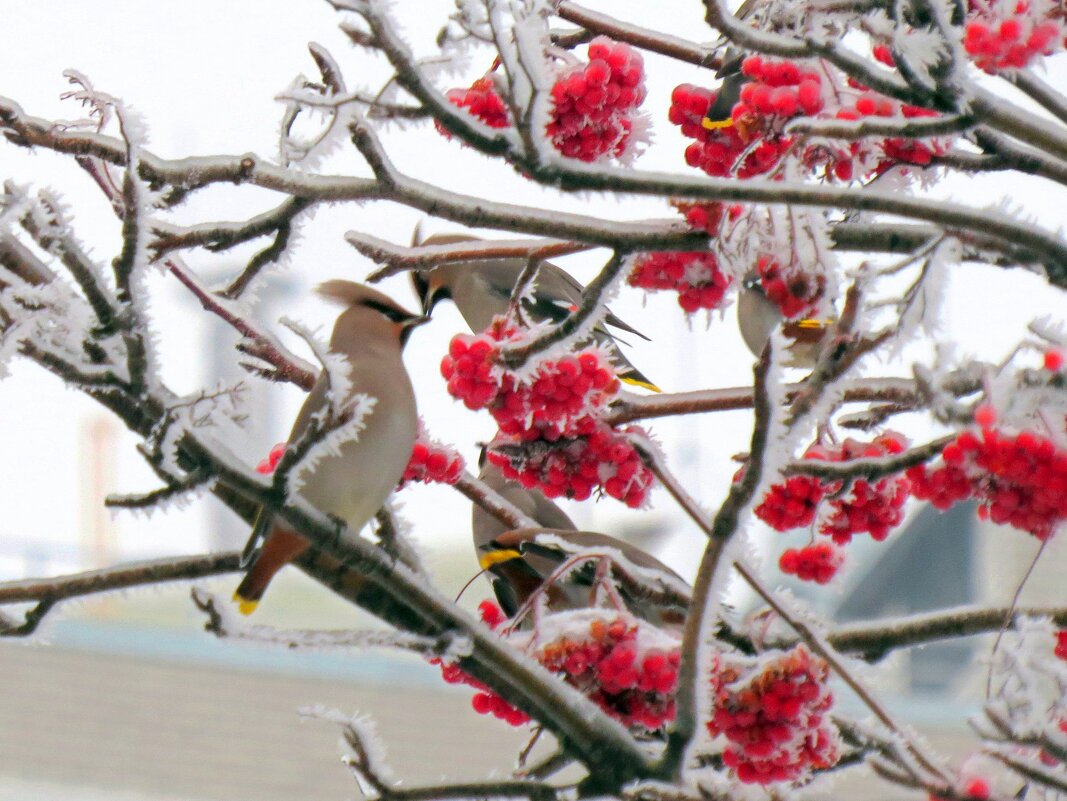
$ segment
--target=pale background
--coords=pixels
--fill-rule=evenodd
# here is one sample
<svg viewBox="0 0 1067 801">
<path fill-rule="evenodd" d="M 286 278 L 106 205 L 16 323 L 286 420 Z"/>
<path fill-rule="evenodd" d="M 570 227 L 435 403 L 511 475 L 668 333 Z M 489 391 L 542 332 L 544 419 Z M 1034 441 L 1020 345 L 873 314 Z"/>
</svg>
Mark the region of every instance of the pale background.
<svg viewBox="0 0 1067 801">
<path fill-rule="evenodd" d="M 67 88 L 61 70 L 74 67 L 141 114 L 149 128 L 149 148 L 164 157 L 250 151 L 274 157 L 281 107 L 272 100 L 299 73 L 316 76 L 305 44 L 319 41 L 339 60 L 349 85 L 376 88 L 385 74 L 382 63 L 352 49 L 337 28 L 338 16 L 322 2 L 182 1 L 21 2 L 0 0 L 0 93 L 15 99 L 31 114 L 52 119 L 77 119 L 80 109 L 57 98 Z M 142 518 L 123 513 L 113 519 L 99 506 L 105 493 L 146 491 L 157 485 L 126 435 L 91 402 L 28 362 L 15 361 L 0 388 L 0 483 L 5 514 L 0 522 L 0 579 L 72 570 L 120 561 L 236 544 L 245 532 L 209 499 Z M 382 656 L 314 654 L 306 660 L 208 642 L 180 588 L 67 606 L 60 612 L 79 619 L 55 624 L 49 632 L 61 647 L 45 652 L 0 646 L 6 672 L 42 682 L 41 698 L 24 718 L 10 711 L 9 732 L 45 725 L 31 714 L 69 685 L 71 672 L 114 676 L 110 692 L 122 693 L 122 665 L 138 664 L 144 682 L 186 682 L 161 666 L 174 662 L 219 671 L 209 689 L 262 670 L 310 681 L 302 699 L 288 704 L 288 691 L 261 689 L 288 710 L 330 694 L 331 679 L 372 687 L 384 677 L 428 693 L 438 685 L 418 664 L 396 672 Z M 363 278 L 373 266 L 343 242 L 342 233 L 353 227 L 404 244 L 421 216 L 391 203 L 322 207 L 303 222 L 289 261 L 263 278 L 258 318 L 300 352 L 302 346 L 275 322 L 283 314 L 328 330 L 334 312 L 309 293 L 325 277 Z M 669 392 L 749 383 L 752 360 L 736 333 L 732 310 L 687 322 L 669 293 L 650 296 L 626 288 L 611 306 L 655 341 L 634 340 L 630 359 Z M 560 196 L 535 187 L 421 124 L 384 136 L 390 155 L 403 171 L 467 193 L 625 219 L 672 216 L 667 204 L 640 198 L 621 204 L 593 195 Z M 968 266 L 952 277 L 941 340 L 957 340 L 959 353 L 995 360 L 1023 338 L 1027 321 L 1045 314 L 1067 318 L 1067 301 L 1033 275 Z M 211 320 L 173 279 L 157 274 L 151 282 L 152 308 L 166 380 L 178 393 L 214 385 L 228 357 L 235 336 Z M 705 506 L 715 508 L 737 466 L 729 457 L 748 448 L 749 414 L 738 412 L 654 421 L 648 427 L 663 444 L 676 471 Z M 446 395 L 437 367 L 450 335 L 466 328 L 450 304 L 440 305 L 431 324 L 415 333 L 405 356 L 430 434 L 459 445 L 470 462 L 477 456 L 473 443 L 493 435 L 487 416 L 470 413 Z M 476 569 L 469 550 L 469 503 L 448 488 L 418 486 L 400 494 L 403 510 L 442 589 L 453 594 Z M 67 158 L 0 145 L 0 176 L 61 191 L 73 210 L 77 232 L 103 263 L 118 251 L 118 226 L 96 188 Z M 660 489 L 648 509 L 633 513 L 612 500 L 567 507 L 580 525 L 633 538 L 691 577 L 704 543 Z M 670 91 L 678 82 L 710 83 L 707 73 L 648 55 L 649 96 L 645 106 L 652 114 L 653 145 L 638 167 L 681 171 L 685 142 L 664 119 Z M 1067 199 L 1036 183 L 997 177 L 938 185 L 930 191 L 985 207 L 1006 201 L 1054 228 Z M 298 390 L 247 379 L 259 413 L 229 444 L 253 462 L 284 437 L 301 398 Z M 259 622 L 335 625 L 357 617 L 297 576 L 284 575 L 262 606 Z M 589 5 L 693 39 L 712 40 L 697 2 L 610 2 Z M 246 218 L 278 202 L 270 192 L 247 188 L 220 187 L 196 195 L 174 215 L 177 222 Z M 55 740 L 57 753 L 37 762 L 0 741 L 0 770 L 33 782 L 124 784 L 64 766 L 64 747 L 50 733 L 34 751 Z M 396 5 L 415 50 L 427 51 L 450 4 L 427 2 Z M 232 275 L 264 240 L 219 256 L 196 251 L 186 259 L 206 279 Z M 367 173 L 353 149 L 343 148 L 323 165 L 324 172 Z M 209 737 L 213 718 L 226 717 L 235 699 L 218 698 L 198 720 L 194 737 Z M 560 261 L 588 282 L 604 256 L 598 252 Z M 491 55 L 475 50 L 469 68 L 449 85 L 464 85 L 487 69 Z M 416 304 L 405 278 L 393 278 L 382 287 L 411 308 Z M 174 798 L 236 798 L 226 787 L 209 792 L 183 786 Z M 59 798 L 60 790 L 18 788 L 13 797 Z M 921 420 L 904 418 L 899 426 L 915 438 L 930 433 Z M 316 770 L 336 771 L 328 734 Z M 473 719 L 461 694 L 447 701 L 465 723 Z M 904 362 L 884 367 L 885 374 L 908 375 Z M 117 700 L 85 715 L 102 715 L 123 705 Z M 1046 79 L 1064 86 L 1062 62 Z M 457 226 L 433 220 L 427 230 L 456 230 Z M 766 536 L 753 530 L 752 543 L 765 551 Z M 999 534 L 1029 548 L 1021 534 L 1004 531 Z M 476 602 L 488 589 L 477 585 L 466 600 Z M 150 782 L 130 792 L 146 792 L 167 790 Z M 117 652 L 129 661 L 109 662 L 100 654 Z M 1006 566 L 993 582 L 1014 581 Z M 929 351 L 915 347 L 905 355 L 919 358 Z M 213 583 L 225 597 L 232 582 Z M 284 737 L 296 713 L 273 736 Z M 503 727 L 475 720 L 492 733 Z"/>
</svg>

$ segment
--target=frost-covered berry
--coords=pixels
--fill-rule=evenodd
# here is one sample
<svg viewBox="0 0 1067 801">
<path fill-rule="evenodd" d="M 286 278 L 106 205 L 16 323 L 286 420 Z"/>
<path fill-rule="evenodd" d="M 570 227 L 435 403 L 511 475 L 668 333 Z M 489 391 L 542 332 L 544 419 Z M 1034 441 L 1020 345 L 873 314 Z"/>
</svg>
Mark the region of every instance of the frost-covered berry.
<svg viewBox="0 0 1067 801">
<path fill-rule="evenodd" d="M 719 93 L 684 83 L 673 90 L 668 118 L 674 124 L 680 126 L 684 136 L 695 140 L 685 150 L 686 163 L 714 177 L 732 176 L 746 178 L 764 174 L 773 169 L 791 146 L 793 139 L 776 135 L 764 136 L 758 129 L 757 118 L 731 119 L 719 126 L 710 129 L 704 125 L 704 119 Z"/>
<path fill-rule="evenodd" d="M 688 225 L 693 229 L 705 231 L 711 236 L 718 235 L 724 222 L 728 220 L 732 221 L 736 220 L 742 215 L 744 208 L 741 204 L 727 204 L 716 201 L 708 201 L 694 202 L 679 200 L 672 200 L 671 204 L 684 216 Z"/>
<path fill-rule="evenodd" d="M 758 55 L 746 57 L 742 63 L 742 73 L 751 79 L 741 88 L 739 101 L 731 111 L 735 120 L 747 116 L 788 118 L 799 115 L 814 115 L 823 109 L 822 76 L 808 65 L 800 65 L 793 61 L 772 59 Z"/>
<path fill-rule="evenodd" d="M 789 651 L 756 659 L 719 655 L 711 675 L 712 715 L 706 726 L 712 736 L 722 736 L 727 740 L 722 759 L 741 782 L 760 784 L 795 781 L 815 770 L 830 767 L 837 762 L 839 752 L 838 735 L 827 716 L 834 700 L 827 685 L 828 667 L 824 661 L 810 653 L 805 646 L 799 645 Z"/>
<path fill-rule="evenodd" d="M 561 72 L 551 90 L 552 105 L 546 133 L 554 147 L 565 156 L 589 162 L 605 156 L 621 157 L 628 151 L 633 130 L 633 116 L 645 97 L 643 58 L 637 49 L 601 36 L 592 40 L 588 50 L 589 62 L 573 66 Z"/>
<path fill-rule="evenodd" d="M 674 696 L 680 659 L 680 643 L 673 637 L 625 613 L 596 609 L 542 618 L 538 634 L 501 628 L 497 616 L 502 614 L 495 604 L 484 601 L 480 608 L 485 622 L 514 645 L 526 651 L 530 657 L 580 691 L 610 715 L 627 727 L 645 732 L 662 730 L 673 721 L 675 714 Z M 472 700 L 472 705 L 479 714 L 493 715 L 515 725 L 521 725 L 529 719 L 476 680 L 451 665 L 441 665 L 442 674 L 447 682 L 467 684 L 479 690 Z"/>
<path fill-rule="evenodd" d="M 757 271 L 762 289 L 767 298 L 778 306 L 784 318 L 793 319 L 811 315 L 824 295 L 826 286 L 826 278 L 822 274 L 807 272 L 795 265 L 784 266 L 770 256 L 761 256 L 756 263 Z"/>
<path fill-rule="evenodd" d="M 1053 14 L 1049 4 L 1040 0 L 991 0 L 972 4 L 964 30 L 963 47 L 979 68 L 991 73 L 1025 68 L 1040 56 L 1048 55 L 1063 46 L 1064 30 L 1062 20 Z"/>
<path fill-rule="evenodd" d="M 843 560 L 843 556 L 839 550 L 829 543 L 821 542 L 798 549 L 788 549 L 783 552 L 779 560 L 779 566 L 783 573 L 794 575 L 801 580 L 827 584 L 835 575 Z"/>
<path fill-rule="evenodd" d="M 476 336 L 458 335 L 451 341 L 448 355 L 442 361 L 441 370 L 448 383 L 448 392 L 472 409 L 488 408 L 504 434 L 526 440 L 544 439 L 551 440 L 590 433 L 595 427 L 595 418 L 619 392 L 620 384 L 609 356 L 596 345 L 589 346 L 576 353 L 548 359 L 535 359 L 522 376 L 498 364 L 501 343 L 516 341 L 517 332 L 498 317 L 486 331 Z"/>
<path fill-rule="evenodd" d="M 995 408 L 990 403 L 986 402 L 981 404 L 976 408 L 974 416 L 975 423 L 984 429 L 990 428 L 996 424 L 997 420 L 997 413 Z"/>
<path fill-rule="evenodd" d="M 1067 661 L 1067 630 L 1059 630 L 1056 635 L 1057 639 L 1054 651 L 1054 655 L 1061 660 Z"/>
<path fill-rule="evenodd" d="M 432 440 L 421 431 L 414 446 L 411 457 L 400 482 L 401 487 L 410 482 L 455 484 L 459 479 L 465 465 L 463 458 L 455 449 Z"/>
<path fill-rule="evenodd" d="M 720 270 L 716 256 L 708 251 L 692 252 L 665 251 L 639 254 L 634 261 L 634 267 L 628 279 L 629 285 L 649 291 L 664 290 L 675 290 L 678 294 L 678 303 L 688 315 L 702 309 L 714 309 L 721 305 L 733 280 Z"/>
<path fill-rule="evenodd" d="M 818 479 L 810 476 L 799 475 L 787 478 L 783 483 L 772 485 L 762 502 L 754 509 L 756 516 L 778 531 L 786 531 L 811 525 L 815 519 L 819 505 L 827 491 Z"/>
<path fill-rule="evenodd" d="M 815 522 L 821 508 L 826 510 L 817 532 L 831 537 L 837 545 L 847 545 L 856 534 L 867 533 L 876 541 L 883 541 L 903 520 L 903 508 L 911 490 L 911 481 L 903 475 L 888 476 L 872 483 L 864 479 L 855 479 L 844 492 L 840 481 L 823 481 L 813 476 L 795 475 L 771 487 L 755 510 L 756 516 L 777 530 L 782 531 L 809 526 Z M 807 449 L 803 459 L 843 463 L 860 458 L 877 458 L 900 453 L 905 449 L 905 439 L 894 433 L 884 433 L 868 443 L 848 439 L 835 446 L 816 444 Z M 783 570 L 806 580 L 818 580 L 816 570 L 805 561 L 798 561 L 798 554 L 786 551 L 780 564 Z M 820 559 L 828 566 L 836 551 L 819 546 L 817 550 L 810 550 L 803 556 Z"/>
<path fill-rule="evenodd" d="M 506 104 L 497 92 L 491 76 L 487 75 L 477 79 L 468 89 L 452 89 L 446 92 L 446 98 L 453 104 L 463 109 L 482 122 L 492 128 L 505 128 L 511 125 Z M 439 121 L 434 121 L 438 131 L 447 137 L 451 135 Z"/>
<path fill-rule="evenodd" d="M 621 432 L 603 423 L 597 423 L 588 434 L 549 442 L 544 440 L 524 441 L 500 435 L 489 444 L 488 457 L 507 477 L 517 481 L 527 488 L 537 488 L 549 498 L 565 497 L 581 501 L 588 499 L 596 489 L 635 508 L 644 504 L 654 477 L 626 434 L 643 433 L 635 427 L 629 427 Z"/>
<path fill-rule="evenodd" d="M 921 465 L 908 471 L 915 496 L 944 510 L 958 501 L 973 497 L 979 501 L 979 516 L 999 524 L 1007 524 L 1031 534 L 1041 540 L 1047 539 L 1067 517 L 1067 453 L 1050 439 L 1031 431 L 1012 433 L 994 428 L 995 417 L 978 432 L 966 430 L 942 450 L 940 466 Z"/>
<path fill-rule="evenodd" d="M 261 474 L 272 474 L 276 469 L 278 463 L 284 454 L 287 448 L 287 443 L 283 442 L 277 444 L 271 448 L 267 458 L 258 463 L 256 469 Z"/>
</svg>

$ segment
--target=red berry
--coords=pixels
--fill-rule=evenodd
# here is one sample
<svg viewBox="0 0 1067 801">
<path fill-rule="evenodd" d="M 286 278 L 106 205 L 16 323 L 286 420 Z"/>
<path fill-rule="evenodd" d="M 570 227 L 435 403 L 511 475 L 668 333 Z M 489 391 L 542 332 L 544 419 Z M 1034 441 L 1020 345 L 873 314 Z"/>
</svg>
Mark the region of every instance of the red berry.
<svg viewBox="0 0 1067 801">
<path fill-rule="evenodd" d="M 997 414 L 992 405 L 987 402 L 979 405 L 975 411 L 974 419 L 977 424 L 983 428 L 989 428 L 996 424 L 997 418 Z"/>
</svg>

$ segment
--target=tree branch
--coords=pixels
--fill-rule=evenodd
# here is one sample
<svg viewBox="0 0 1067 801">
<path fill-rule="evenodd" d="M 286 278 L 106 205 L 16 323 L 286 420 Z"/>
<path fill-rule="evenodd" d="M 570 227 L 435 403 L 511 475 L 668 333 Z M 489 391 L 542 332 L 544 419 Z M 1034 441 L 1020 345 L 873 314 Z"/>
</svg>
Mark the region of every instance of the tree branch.
<svg viewBox="0 0 1067 801">
<path fill-rule="evenodd" d="M 173 557 L 106 568 L 50 578 L 40 578 L 0 583 L 0 605 L 32 602 L 38 605 L 26 615 L 25 623 L 17 628 L 0 630 L 0 636 L 25 636 L 33 632 L 48 611 L 57 603 L 66 599 L 109 591 L 170 581 L 189 580 L 239 571 L 239 552 L 223 552 L 191 557 Z"/>
</svg>

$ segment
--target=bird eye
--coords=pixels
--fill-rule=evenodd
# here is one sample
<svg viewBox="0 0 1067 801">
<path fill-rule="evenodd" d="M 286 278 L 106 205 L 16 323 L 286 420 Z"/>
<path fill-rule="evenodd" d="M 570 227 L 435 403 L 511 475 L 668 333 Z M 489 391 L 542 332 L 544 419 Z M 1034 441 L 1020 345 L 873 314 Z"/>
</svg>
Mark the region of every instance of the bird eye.
<svg viewBox="0 0 1067 801">
<path fill-rule="evenodd" d="M 367 307 L 373 309 L 394 322 L 399 323 L 403 323 L 413 318 L 411 314 L 402 309 L 385 304 L 372 299 L 367 299 L 362 302 Z"/>
</svg>

